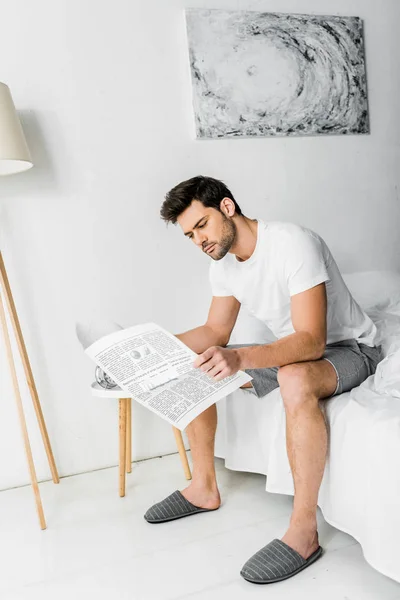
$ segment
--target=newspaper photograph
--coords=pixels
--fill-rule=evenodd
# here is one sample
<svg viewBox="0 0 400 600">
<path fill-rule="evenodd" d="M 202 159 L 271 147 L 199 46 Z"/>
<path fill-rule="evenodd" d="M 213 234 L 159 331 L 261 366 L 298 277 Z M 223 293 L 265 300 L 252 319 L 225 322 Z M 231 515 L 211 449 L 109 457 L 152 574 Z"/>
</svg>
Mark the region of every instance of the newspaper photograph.
<svg viewBox="0 0 400 600">
<path fill-rule="evenodd" d="M 192 420 L 217 401 L 231 393 L 253 378 L 246 373 L 241 371 L 220 381 L 215 381 L 200 369 L 192 367 L 198 355 L 172 334 L 155 323 L 146 323 L 117 331 L 103 337 L 86 348 L 85 353 L 132 398 L 182 431 Z"/>
</svg>

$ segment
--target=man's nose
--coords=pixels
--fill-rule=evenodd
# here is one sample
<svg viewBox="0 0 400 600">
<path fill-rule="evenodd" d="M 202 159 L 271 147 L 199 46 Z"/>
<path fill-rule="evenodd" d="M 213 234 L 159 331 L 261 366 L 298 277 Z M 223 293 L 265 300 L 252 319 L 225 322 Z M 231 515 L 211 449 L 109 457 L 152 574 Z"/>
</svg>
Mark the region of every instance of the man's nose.
<svg viewBox="0 0 400 600">
<path fill-rule="evenodd" d="M 200 232 L 196 232 L 195 237 L 195 242 L 198 246 L 202 247 L 206 239 L 205 235 Z"/>
</svg>

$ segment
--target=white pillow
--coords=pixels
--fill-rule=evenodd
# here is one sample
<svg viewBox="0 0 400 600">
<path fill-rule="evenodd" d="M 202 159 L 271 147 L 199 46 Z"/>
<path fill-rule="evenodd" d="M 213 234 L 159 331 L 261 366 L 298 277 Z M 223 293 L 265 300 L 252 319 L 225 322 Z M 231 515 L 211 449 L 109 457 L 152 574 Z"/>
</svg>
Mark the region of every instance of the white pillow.
<svg viewBox="0 0 400 600">
<path fill-rule="evenodd" d="M 367 271 L 341 275 L 354 298 L 365 311 L 375 324 L 377 328 L 377 335 L 374 344 L 382 346 L 383 356 L 386 356 L 391 349 L 399 347 L 400 337 L 400 273 L 388 270 L 381 271 Z"/>
<path fill-rule="evenodd" d="M 378 304 L 383 304 L 390 303 L 400 292 L 400 273 L 395 271 L 386 270 L 380 271 L 370 271 L 358 272 L 347 274 L 341 274 L 344 280 L 354 298 L 364 310 L 374 307 Z"/>
</svg>

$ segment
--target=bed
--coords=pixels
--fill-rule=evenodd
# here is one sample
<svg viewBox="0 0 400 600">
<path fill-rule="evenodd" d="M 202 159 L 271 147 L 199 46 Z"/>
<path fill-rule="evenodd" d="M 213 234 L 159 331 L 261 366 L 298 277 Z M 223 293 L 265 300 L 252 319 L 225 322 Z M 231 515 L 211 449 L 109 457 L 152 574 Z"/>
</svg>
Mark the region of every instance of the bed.
<svg viewBox="0 0 400 600">
<path fill-rule="evenodd" d="M 375 373 L 359 386 L 350 391 L 320 403 L 326 417 L 329 435 L 329 451 L 318 503 L 327 522 L 357 539 L 369 564 L 383 574 L 400 582 L 400 566 L 398 546 L 400 535 L 400 285 L 400 273 L 389 271 L 371 271 L 342 275 L 353 296 L 374 321 L 378 329 L 377 343 L 382 344 L 384 356 Z M 214 455 L 224 459 L 228 469 L 266 474 L 266 492 L 294 495 L 293 482 L 286 452 L 285 413 L 279 388 L 260 399 L 246 390 L 239 390 L 217 403 L 218 423 Z M 242 309 L 229 343 L 267 343 L 275 339 L 271 332 Z"/>
</svg>

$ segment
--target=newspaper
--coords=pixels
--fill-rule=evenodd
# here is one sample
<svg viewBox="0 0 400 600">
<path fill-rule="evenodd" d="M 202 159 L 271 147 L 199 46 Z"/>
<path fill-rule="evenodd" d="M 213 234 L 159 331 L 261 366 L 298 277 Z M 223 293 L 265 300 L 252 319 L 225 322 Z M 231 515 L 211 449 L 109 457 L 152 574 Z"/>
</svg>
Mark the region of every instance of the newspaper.
<svg viewBox="0 0 400 600">
<path fill-rule="evenodd" d="M 210 406 L 252 379 L 249 375 L 241 371 L 220 381 L 215 381 L 198 368 L 192 367 L 197 355 L 174 335 L 154 323 L 147 323 L 116 331 L 98 340 L 86 348 L 85 352 L 105 373 L 111 377 L 126 394 L 177 428 L 182 430 L 196 417 Z"/>
</svg>

